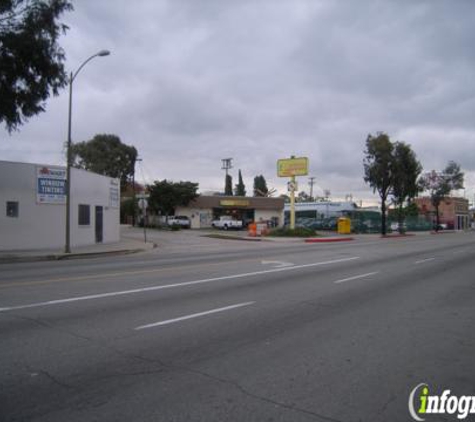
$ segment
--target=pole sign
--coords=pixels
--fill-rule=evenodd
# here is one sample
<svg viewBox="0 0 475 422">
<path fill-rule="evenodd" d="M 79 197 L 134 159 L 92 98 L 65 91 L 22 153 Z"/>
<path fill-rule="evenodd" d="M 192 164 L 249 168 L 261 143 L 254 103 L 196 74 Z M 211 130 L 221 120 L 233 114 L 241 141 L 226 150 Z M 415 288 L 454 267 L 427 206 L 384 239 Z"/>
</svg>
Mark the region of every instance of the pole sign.
<svg viewBox="0 0 475 422">
<path fill-rule="evenodd" d="M 304 176 L 308 175 L 308 157 L 296 157 L 298 158 L 282 159 L 277 160 L 277 173 L 278 177 L 283 177 Z"/>
<path fill-rule="evenodd" d="M 298 157 L 292 156 L 288 159 L 279 159 L 277 162 L 277 173 L 278 177 L 288 177 L 291 179 L 288 183 L 288 190 L 290 193 L 290 229 L 295 230 L 295 193 L 298 188 L 296 176 L 304 176 L 308 175 L 308 157 Z"/>
<path fill-rule="evenodd" d="M 37 169 L 36 180 L 37 178 L 37 204 L 66 204 L 66 169 L 61 167 L 39 166 Z"/>
<path fill-rule="evenodd" d="M 143 194 L 137 194 L 136 197 L 138 201 L 137 202 L 138 207 L 143 211 L 145 211 L 148 207 L 148 200 L 150 195 L 142 193 Z"/>
<path fill-rule="evenodd" d="M 148 202 L 146 198 L 140 198 L 138 201 L 138 205 L 141 210 L 144 211 L 148 208 Z"/>
<path fill-rule="evenodd" d="M 288 192 L 294 192 L 298 190 L 298 183 L 295 181 L 289 181 L 287 185 L 288 188 Z"/>
</svg>

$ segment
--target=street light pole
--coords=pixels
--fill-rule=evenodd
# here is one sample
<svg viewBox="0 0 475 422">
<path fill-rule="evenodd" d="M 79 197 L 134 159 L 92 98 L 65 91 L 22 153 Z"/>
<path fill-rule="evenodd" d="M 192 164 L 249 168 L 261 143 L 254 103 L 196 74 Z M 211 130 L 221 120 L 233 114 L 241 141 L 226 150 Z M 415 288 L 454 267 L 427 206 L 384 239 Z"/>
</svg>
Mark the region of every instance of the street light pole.
<svg viewBox="0 0 475 422">
<path fill-rule="evenodd" d="M 133 209 L 132 222 L 132 226 L 135 227 L 136 223 L 137 208 L 136 205 L 136 195 L 135 176 L 135 166 L 137 161 L 142 161 L 142 159 L 140 158 L 136 158 L 134 162 L 133 171 L 133 176 L 132 174 L 133 180 L 133 185 L 132 183 L 133 191 Z"/>
<path fill-rule="evenodd" d="M 101 50 L 84 61 L 75 72 L 71 72 L 69 76 L 69 100 L 67 145 L 66 192 L 66 216 L 65 239 L 65 246 L 64 253 L 71 253 L 70 224 L 71 212 L 70 208 L 71 204 L 71 173 L 72 159 L 71 143 L 72 145 L 71 137 L 72 115 L 72 101 L 73 83 L 78 74 L 87 63 L 96 57 L 101 57 L 109 55 L 111 51 L 105 50 Z"/>
</svg>

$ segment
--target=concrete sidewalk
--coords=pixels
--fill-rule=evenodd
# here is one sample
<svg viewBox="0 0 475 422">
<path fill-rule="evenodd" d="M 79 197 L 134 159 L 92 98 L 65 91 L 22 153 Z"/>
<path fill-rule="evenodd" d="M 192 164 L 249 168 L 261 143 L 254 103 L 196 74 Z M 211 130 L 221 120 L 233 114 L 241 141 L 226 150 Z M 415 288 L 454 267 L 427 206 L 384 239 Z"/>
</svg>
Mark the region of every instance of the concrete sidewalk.
<svg viewBox="0 0 475 422">
<path fill-rule="evenodd" d="M 149 242 L 145 243 L 139 240 L 123 237 L 122 236 L 120 242 L 107 244 L 98 244 L 87 246 L 72 248 L 72 253 L 66 254 L 62 249 L 22 250 L 0 251 L 0 264 L 5 263 L 28 262 L 54 260 L 77 259 L 111 255 L 132 254 L 152 249 L 156 247 L 155 243 Z"/>
</svg>

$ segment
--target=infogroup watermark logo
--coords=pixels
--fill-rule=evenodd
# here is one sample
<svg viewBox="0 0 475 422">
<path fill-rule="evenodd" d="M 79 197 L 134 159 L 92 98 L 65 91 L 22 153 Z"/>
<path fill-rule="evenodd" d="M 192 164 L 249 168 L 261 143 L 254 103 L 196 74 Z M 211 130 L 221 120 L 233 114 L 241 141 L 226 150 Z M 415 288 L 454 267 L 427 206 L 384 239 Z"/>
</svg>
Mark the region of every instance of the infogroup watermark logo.
<svg viewBox="0 0 475 422">
<path fill-rule="evenodd" d="M 429 395 L 429 386 L 425 383 L 421 383 L 414 388 L 410 393 L 408 406 L 411 417 L 415 420 L 421 422 L 426 420 L 425 417 L 432 414 L 443 414 L 454 415 L 460 420 L 464 420 L 471 414 L 475 414 L 475 396 L 456 396 L 451 394 L 451 390 L 445 390 L 439 395 Z"/>
</svg>

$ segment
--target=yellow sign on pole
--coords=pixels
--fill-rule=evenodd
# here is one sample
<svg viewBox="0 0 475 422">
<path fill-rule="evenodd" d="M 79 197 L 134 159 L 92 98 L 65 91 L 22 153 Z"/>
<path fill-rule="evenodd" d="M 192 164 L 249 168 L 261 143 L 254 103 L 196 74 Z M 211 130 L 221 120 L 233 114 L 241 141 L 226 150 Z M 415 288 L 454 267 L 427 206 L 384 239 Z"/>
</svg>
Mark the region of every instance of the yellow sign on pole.
<svg viewBox="0 0 475 422">
<path fill-rule="evenodd" d="M 279 159 L 277 162 L 277 173 L 279 177 L 291 177 L 289 184 L 288 182 L 288 186 L 290 193 L 290 227 L 293 231 L 295 228 L 295 192 L 297 189 L 296 176 L 303 176 L 308 175 L 308 157 L 296 157 L 292 156 L 288 159 Z"/>
<path fill-rule="evenodd" d="M 282 159 L 277 160 L 277 173 L 279 177 L 286 177 L 303 176 L 308 175 L 308 157 L 296 157 L 298 158 Z"/>
</svg>

